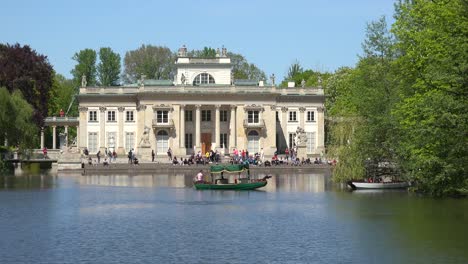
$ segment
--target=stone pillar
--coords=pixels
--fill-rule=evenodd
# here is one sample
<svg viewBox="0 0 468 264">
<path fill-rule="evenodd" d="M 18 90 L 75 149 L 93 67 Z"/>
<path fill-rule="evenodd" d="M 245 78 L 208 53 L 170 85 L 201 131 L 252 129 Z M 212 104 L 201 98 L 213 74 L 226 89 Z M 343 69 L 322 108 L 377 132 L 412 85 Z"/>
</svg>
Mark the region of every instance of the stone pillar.
<svg viewBox="0 0 468 264">
<path fill-rule="evenodd" d="M 238 105 L 236 111 L 236 123 L 235 128 L 236 126 L 236 147 L 242 149 L 246 149 L 247 147 L 247 142 L 246 131 L 244 127 L 244 121 L 246 118 L 246 114 L 245 110 L 244 105 Z"/>
<path fill-rule="evenodd" d="M 221 147 L 220 144 L 220 109 L 221 105 L 215 105 L 215 144 L 216 148 L 220 148 Z"/>
<path fill-rule="evenodd" d="M 65 144 L 64 144 L 67 149 L 68 147 L 68 126 L 64 126 L 65 141 Z"/>
<path fill-rule="evenodd" d="M 318 114 L 317 121 L 318 139 L 317 150 L 320 152 L 324 152 L 324 107 L 318 107 L 317 110 L 317 116 Z"/>
<path fill-rule="evenodd" d="M 53 130 L 53 140 L 52 149 L 56 149 L 56 126 L 52 126 Z"/>
<path fill-rule="evenodd" d="M 125 108 L 123 107 L 118 107 L 118 131 L 118 147 L 116 151 L 119 155 L 121 155 L 125 154 L 124 143 L 124 137 L 125 139 L 124 130 L 124 124 Z"/>
<path fill-rule="evenodd" d="M 76 126 L 77 135 L 76 138 L 76 146 L 78 149 L 79 151 L 80 141 L 80 127 L 78 126 Z"/>
<path fill-rule="evenodd" d="M 305 128 L 305 117 L 306 119 L 305 114 L 306 114 L 305 111 L 306 110 L 305 107 L 299 107 L 299 125 L 301 128 Z"/>
<path fill-rule="evenodd" d="M 231 105 L 230 108 L 231 109 L 230 116 L 230 124 L 229 131 L 230 129 L 229 140 L 229 153 L 231 153 L 232 149 L 236 147 L 236 128 L 235 124 L 236 118 L 236 105 Z"/>
<path fill-rule="evenodd" d="M 144 127 L 145 129 L 146 122 L 145 118 L 146 116 L 145 111 L 146 113 L 147 106 L 142 104 L 138 104 L 137 107 L 137 128 L 135 140 L 136 148 L 137 152 L 139 152 L 139 147 L 142 136 L 144 132 Z"/>
<path fill-rule="evenodd" d="M 285 143 L 283 140 L 282 145 L 280 141 L 280 149 L 277 151 L 281 151 L 279 152 L 283 153 L 288 143 L 289 137 L 287 129 L 287 122 L 288 108 L 286 107 L 282 107 L 281 110 L 281 127 L 284 137 Z"/>
<path fill-rule="evenodd" d="M 201 105 L 196 105 L 195 118 L 195 143 L 197 150 L 201 148 L 200 139 L 201 141 L 201 120 L 200 111 Z"/>
<path fill-rule="evenodd" d="M 40 148 L 43 149 L 44 149 L 44 127 L 41 127 L 40 136 Z"/>
<path fill-rule="evenodd" d="M 180 121 L 179 119 L 180 125 L 179 132 L 180 144 L 179 142 L 180 148 L 185 148 L 185 105 L 180 105 Z"/>
<path fill-rule="evenodd" d="M 88 112 L 88 108 L 86 107 L 79 107 L 79 125 L 78 130 L 79 128 L 79 133 L 77 133 L 79 136 L 79 142 L 78 147 L 83 150 L 85 148 L 87 148 L 87 132 Z"/>
<path fill-rule="evenodd" d="M 100 112 L 100 119 L 99 117 L 100 126 L 99 139 L 100 137 L 99 144 L 99 149 L 103 154 L 105 151 L 106 146 L 105 139 L 105 130 L 106 118 L 105 120 L 106 107 L 101 107 L 99 108 Z"/>
</svg>

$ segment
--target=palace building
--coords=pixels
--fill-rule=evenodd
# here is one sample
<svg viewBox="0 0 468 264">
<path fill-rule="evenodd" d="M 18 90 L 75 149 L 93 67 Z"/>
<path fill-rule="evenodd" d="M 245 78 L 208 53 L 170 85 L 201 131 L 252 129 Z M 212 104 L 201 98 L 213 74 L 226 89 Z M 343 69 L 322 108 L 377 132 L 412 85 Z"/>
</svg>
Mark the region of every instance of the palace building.
<svg viewBox="0 0 468 264">
<path fill-rule="evenodd" d="M 152 80 L 142 77 L 137 84 L 107 87 L 87 87 L 85 77 L 77 99 L 79 103 L 79 126 L 77 130 L 77 144 L 82 149 L 87 148 L 91 154 L 104 149 L 114 150 L 121 155 L 134 149 L 141 160 L 150 160 L 152 150 L 159 156 L 166 156 L 169 147 L 177 157 L 190 155 L 199 151 L 217 150 L 221 153 L 231 153 L 233 149 L 246 149 L 252 154 L 263 150 L 266 156 L 272 156 L 276 150 L 281 153 L 287 148 L 298 148 L 299 156 L 318 156 L 324 149 L 324 95 L 322 87 L 294 87 L 293 82 L 286 88 L 280 88 L 275 85 L 273 76 L 268 84 L 263 80 L 258 81 L 238 80 L 233 79 L 231 59 L 227 55 L 225 47 L 213 58 L 207 59 L 188 57 L 186 47 L 181 47 L 175 64 L 177 70 L 174 80 Z"/>
</svg>

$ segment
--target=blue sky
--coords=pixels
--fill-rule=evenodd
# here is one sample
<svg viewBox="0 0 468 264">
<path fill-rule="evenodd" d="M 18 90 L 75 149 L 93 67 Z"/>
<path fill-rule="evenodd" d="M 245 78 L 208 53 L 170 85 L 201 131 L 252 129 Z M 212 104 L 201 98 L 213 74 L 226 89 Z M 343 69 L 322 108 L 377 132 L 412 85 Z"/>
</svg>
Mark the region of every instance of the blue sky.
<svg viewBox="0 0 468 264">
<path fill-rule="evenodd" d="M 56 71 L 68 77 L 75 63 L 71 58 L 75 52 L 87 48 L 98 49 L 102 47 L 110 47 L 124 57 L 125 52 L 137 48 L 143 44 L 164 45 L 175 51 L 185 43 L 189 49 L 201 49 L 205 46 L 217 48 L 223 45 L 230 51 L 242 54 L 252 63 L 254 63 L 269 75 L 274 73 L 280 81 L 286 73 L 290 64 L 298 60 L 304 68 L 325 71 L 332 71 L 342 66 L 353 66 L 357 60 L 357 55 L 361 53 L 361 44 L 364 38 L 366 23 L 377 19 L 384 14 L 391 23 L 392 19 L 394 0 L 290 0 L 286 1 L 260 0 L 203 0 L 153 1 L 146 0 L 78 1 L 43 0 L 39 1 L 13 0 L 2 1 L 1 8 L 0 42 L 27 44 L 40 53 L 46 55 Z"/>
</svg>

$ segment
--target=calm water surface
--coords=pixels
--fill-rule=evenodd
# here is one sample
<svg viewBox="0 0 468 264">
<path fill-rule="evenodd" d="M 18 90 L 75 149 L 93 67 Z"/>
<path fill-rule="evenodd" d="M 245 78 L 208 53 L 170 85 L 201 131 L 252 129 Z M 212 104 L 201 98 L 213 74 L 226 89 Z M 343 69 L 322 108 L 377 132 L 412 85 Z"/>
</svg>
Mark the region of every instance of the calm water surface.
<svg viewBox="0 0 468 264">
<path fill-rule="evenodd" d="M 266 187 L 258 191 L 197 191 L 192 188 L 192 175 L 165 175 L 161 174 L 132 176 L 125 175 L 97 176 L 63 175 L 53 176 L 0 177 L 0 263 L 468 263 L 468 200 L 425 198 L 402 191 L 380 192 L 348 192 L 333 188 L 329 175 L 319 174 L 275 175 Z"/>
</svg>

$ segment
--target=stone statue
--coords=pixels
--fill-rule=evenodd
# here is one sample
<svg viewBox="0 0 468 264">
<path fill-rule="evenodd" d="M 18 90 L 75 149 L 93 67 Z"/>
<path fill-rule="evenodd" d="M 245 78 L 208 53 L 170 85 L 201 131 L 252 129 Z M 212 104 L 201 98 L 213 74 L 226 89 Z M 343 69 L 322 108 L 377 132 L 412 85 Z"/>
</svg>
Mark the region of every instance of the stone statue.
<svg viewBox="0 0 468 264">
<path fill-rule="evenodd" d="M 318 86 L 321 87 L 322 85 L 322 79 L 319 75 L 318 80 Z"/>
<path fill-rule="evenodd" d="M 227 57 L 227 50 L 223 45 L 222 50 L 222 57 Z"/>
<path fill-rule="evenodd" d="M 302 79 L 301 83 L 301 87 L 304 88 L 306 83 L 304 79 Z"/>
<path fill-rule="evenodd" d="M 218 47 L 216 50 L 216 57 L 220 57 L 220 50 Z"/>
<path fill-rule="evenodd" d="M 141 139 L 139 143 L 139 146 L 142 147 L 150 147 L 150 142 L 149 138 L 151 129 L 147 126 L 145 126 Z"/>
<path fill-rule="evenodd" d="M 81 84 L 82 87 L 87 87 L 87 83 L 86 76 L 84 75 L 82 75 Z"/>
<path fill-rule="evenodd" d="M 307 138 L 304 129 L 300 127 L 297 127 L 296 131 L 295 142 L 296 146 L 304 146 L 306 144 L 307 140 Z"/>
<path fill-rule="evenodd" d="M 181 78 L 181 82 L 182 84 L 186 84 L 186 78 L 184 74 L 182 72 Z"/>
<path fill-rule="evenodd" d="M 141 74 L 141 77 L 139 81 L 139 86 L 144 87 L 144 82 L 146 77 L 147 76 L 143 74 L 142 76 Z"/>
<path fill-rule="evenodd" d="M 270 77 L 272 86 L 275 86 L 275 74 L 272 74 Z"/>
</svg>

